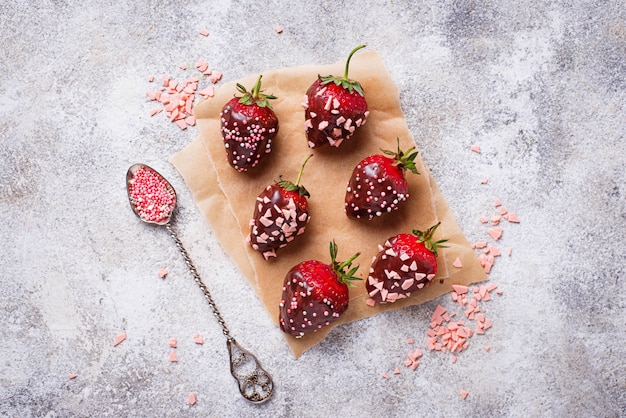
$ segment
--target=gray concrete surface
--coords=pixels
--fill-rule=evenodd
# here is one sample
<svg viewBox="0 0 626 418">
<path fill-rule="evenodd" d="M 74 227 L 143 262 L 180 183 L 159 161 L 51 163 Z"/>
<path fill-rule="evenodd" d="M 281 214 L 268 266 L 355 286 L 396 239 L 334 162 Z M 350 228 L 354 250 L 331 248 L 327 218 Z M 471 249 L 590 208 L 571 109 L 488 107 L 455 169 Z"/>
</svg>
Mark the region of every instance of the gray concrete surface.
<svg viewBox="0 0 626 418">
<path fill-rule="evenodd" d="M 0 3 L 0 238 L 0 415 L 13 417 L 196 416 L 237 417 L 397 416 L 626 417 L 626 290 L 625 286 L 626 188 L 626 10 L 622 1 L 364 1 L 357 5 L 349 2 L 210 1 L 83 1 L 77 3 L 9 0 Z M 160 114 L 150 118 L 148 75 L 186 77 L 178 65 L 204 59 L 228 80 L 278 67 L 336 62 L 360 42 L 380 53 L 399 88 L 403 107 L 414 138 L 471 243 L 487 238 L 478 217 L 492 215 L 496 197 L 521 218 L 520 225 L 507 225 L 499 245 L 514 252 L 497 260 L 490 277 L 505 293 L 484 305 L 494 327 L 471 341 L 453 364 L 449 355 L 427 351 L 416 371 L 402 367 L 409 336 L 421 347 L 435 305 L 454 307 L 447 295 L 428 304 L 341 326 L 324 342 L 294 361 L 279 331 L 220 246 L 168 158 L 195 138 L 196 127 L 182 131 Z M 123 178 L 130 163 L 147 162 L 167 176 L 178 190 L 180 205 L 176 225 L 238 341 L 257 354 L 276 380 L 276 394 L 269 403 L 253 407 L 240 398 L 228 372 L 226 349 L 220 330 L 166 231 L 141 224 L 129 211 Z M 168 361 L 170 336 L 178 338 L 177 363 Z M 119 332 L 127 332 L 127 340 L 115 348 L 112 341 Z M 205 336 L 205 345 L 193 344 L 194 332 Z M 170 272 L 164 281 L 156 275 L 161 266 Z M 188 393 L 197 393 L 197 404 L 187 405 Z M 468 150 L 473 143 L 481 146 L 480 155 Z M 202 27 L 211 32 L 207 38 L 197 34 Z"/>
</svg>

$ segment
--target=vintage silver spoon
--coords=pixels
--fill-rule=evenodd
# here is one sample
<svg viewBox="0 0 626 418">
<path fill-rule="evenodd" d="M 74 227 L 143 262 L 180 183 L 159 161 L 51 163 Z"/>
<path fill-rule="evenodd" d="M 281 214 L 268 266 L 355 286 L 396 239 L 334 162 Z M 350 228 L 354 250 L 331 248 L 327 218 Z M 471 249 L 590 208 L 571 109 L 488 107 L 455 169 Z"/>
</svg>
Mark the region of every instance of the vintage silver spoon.
<svg viewBox="0 0 626 418">
<path fill-rule="evenodd" d="M 175 242 L 194 278 L 204 295 L 225 336 L 230 358 L 230 372 L 237 382 L 242 396 L 252 403 L 261 403 L 267 401 L 273 394 L 273 382 L 271 377 L 253 354 L 241 347 L 232 336 L 207 287 L 202 280 L 188 253 L 171 225 L 172 216 L 176 205 L 177 196 L 175 190 L 167 180 L 155 170 L 144 164 L 134 164 L 128 169 L 126 177 L 126 185 L 129 201 L 133 212 L 144 222 L 160 225 L 164 225 Z"/>
</svg>

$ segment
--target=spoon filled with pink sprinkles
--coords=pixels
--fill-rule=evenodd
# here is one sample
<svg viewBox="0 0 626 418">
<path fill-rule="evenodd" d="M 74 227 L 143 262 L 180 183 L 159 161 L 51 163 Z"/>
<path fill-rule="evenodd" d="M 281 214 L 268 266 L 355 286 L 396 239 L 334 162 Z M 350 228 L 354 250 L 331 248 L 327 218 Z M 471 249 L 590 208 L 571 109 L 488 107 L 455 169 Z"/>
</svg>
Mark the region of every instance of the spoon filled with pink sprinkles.
<svg viewBox="0 0 626 418">
<path fill-rule="evenodd" d="M 232 336 L 207 287 L 202 280 L 188 253 L 172 227 L 171 223 L 177 199 L 176 192 L 170 183 L 158 172 L 145 164 L 134 164 L 127 170 L 126 181 L 127 191 L 130 204 L 133 211 L 142 221 L 153 224 L 164 225 L 174 240 L 196 282 L 202 291 L 221 327 L 226 340 L 230 359 L 230 372 L 237 382 L 242 396 L 252 403 L 261 403 L 269 399 L 273 392 L 273 382 L 271 376 L 264 370 L 256 357 L 251 353 L 240 346 Z"/>
</svg>

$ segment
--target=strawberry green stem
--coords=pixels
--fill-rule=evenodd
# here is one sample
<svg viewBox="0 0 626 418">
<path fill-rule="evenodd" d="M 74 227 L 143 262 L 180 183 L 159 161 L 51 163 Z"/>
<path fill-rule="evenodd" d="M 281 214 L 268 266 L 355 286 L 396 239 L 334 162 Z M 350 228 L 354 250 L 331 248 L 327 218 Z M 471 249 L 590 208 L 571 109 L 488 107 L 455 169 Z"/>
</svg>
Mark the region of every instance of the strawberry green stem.
<svg viewBox="0 0 626 418">
<path fill-rule="evenodd" d="M 348 57 L 346 62 L 344 74 L 343 78 L 344 80 L 348 80 L 349 67 L 350 61 L 353 55 L 359 50 L 366 47 L 366 45 L 361 45 L 352 50 Z"/>
<path fill-rule="evenodd" d="M 261 83 L 262 75 L 259 75 L 258 79 L 255 86 L 253 88 L 251 92 L 251 96 L 256 99 L 257 98 L 259 98 L 259 95 L 261 87 Z"/>
<path fill-rule="evenodd" d="M 353 261 L 362 253 L 358 252 L 355 254 L 349 259 L 340 264 L 339 264 L 338 268 L 340 271 L 344 269 L 345 267 L 350 266 Z"/>
<path fill-rule="evenodd" d="M 310 154 L 305 160 L 302 165 L 299 171 L 297 176 L 295 185 L 298 186 L 299 186 L 302 174 L 305 166 L 308 161 L 313 155 L 314 154 Z"/>
</svg>

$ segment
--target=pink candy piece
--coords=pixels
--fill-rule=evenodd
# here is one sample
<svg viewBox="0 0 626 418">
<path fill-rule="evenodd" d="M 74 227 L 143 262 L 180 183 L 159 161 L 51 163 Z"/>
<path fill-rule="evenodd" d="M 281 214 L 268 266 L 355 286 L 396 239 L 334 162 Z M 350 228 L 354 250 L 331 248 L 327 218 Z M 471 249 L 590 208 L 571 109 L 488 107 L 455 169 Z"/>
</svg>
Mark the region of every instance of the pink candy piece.
<svg viewBox="0 0 626 418">
<path fill-rule="evenodd" d="M 126 333 L 121 333 L 117 335 L 114 341 L 114 347 L 117 346 L 123 342 L 127 338 Z"/>
</svg>

